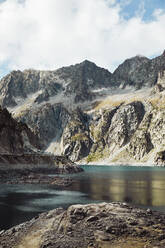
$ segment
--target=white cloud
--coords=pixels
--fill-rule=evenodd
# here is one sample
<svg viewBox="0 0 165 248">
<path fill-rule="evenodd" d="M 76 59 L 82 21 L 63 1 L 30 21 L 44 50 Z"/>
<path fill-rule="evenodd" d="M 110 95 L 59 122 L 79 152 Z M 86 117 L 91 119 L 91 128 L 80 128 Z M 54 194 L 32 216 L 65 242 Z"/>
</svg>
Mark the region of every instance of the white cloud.
<svg viewBox="0 0 165 248">
<path fill-rule="evenodd" d="M 126 4 L 128 0 L 122 1 L 120 6 L 115 0 L 34 0 L 26 0 L 25 2 L 16 0 L 7 0 L 0 4 L 0 63 L 1 67 L 8 61 L 10 69 L 23 69 L 27 68 L 46 69 L 55 69 L 62 66 L 76 63 L 88 59 L 103 67 L 113 70 L 117 64 L 121 62 L 125 59 L 133 56 L 137 54 L 142 54 L 146 56 L 151 56 L 159 53 L 163 51 L 165 46 L 164 25 L 165 27 L 165 14 L 160 10 L 154 12 L 155 19 L 149 22 L 145 23 L 140 15 L 126 21 L 121 15 L 121 9 L 124 2 Z"/>
</svg>

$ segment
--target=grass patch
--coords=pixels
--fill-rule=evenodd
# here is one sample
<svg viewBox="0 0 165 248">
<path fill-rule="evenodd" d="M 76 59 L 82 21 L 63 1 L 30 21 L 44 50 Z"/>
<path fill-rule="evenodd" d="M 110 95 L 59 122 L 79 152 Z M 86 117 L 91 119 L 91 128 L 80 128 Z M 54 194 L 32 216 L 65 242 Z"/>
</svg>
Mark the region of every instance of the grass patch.
<svg viewBox="0 0 165 248">
<path fill-rule="evenodd" d="M 73 137 L 72 135 L 72 139 L 71 137 L 72 141 L 84 141 L 88 140 L 88 136 L 87 138 L 86 134 L 82 133 L 79 133 L 75 134 Z"/>
<path fill-rule="evenodd" d="M 97 110 L 108 107 L 116 107 L 124 103 L 124 101 L 122 100 L 115 100 L 107 98 L 107 99 L 104 100 L 99 102 L 98 103 L 95 108 L 95 110 Z"/>
<path fill-rule="evenodd" d="M 108 151 L 108 150 L 105 149 L 101 151 L 95 151 L 97 152 L 91 153 L 89 154 L 86 160 L 87 162 L 88 163 L 97 161 L 103 159 L 107 158 L 109 154 Z"/>
<path fill-rule="evenodd" d="M 130 161 L 137 162 L 133 157 L 132 155 L 131 157 L 131 155 L 127 149 L 126 147 L 125 149 L 116 154 L 112 160 L 111 161 L 112 163 L 126 161 Z"/>
<path fill-rule="evenodd" d="M 112 108 L 117 107 L 123 104 L 129 104 L 133 102 L 140 101 L 144 101 L 145 99 L 145 97 L 144 96 L 140 94 L 136 95 L 136 93 L 133 95 L 129 95 L 131 96 L 125 95 L 121 96 L 121 99 L 119 99 L 120 97 L 114 95 L 110 97 L 108 97 L 105 99 L 99 102 L 98 103 L 95 107 L 94 109 L 96 110 L 105 109 L 109 107 L 109 108 L 111 107 Z"/>
<path fill-rule="evenodd" d="M 153 108 L 160 110 L 163 109 L 161 110 L 165 109 L 165 97 L 161 96 L 163 97 L 157 96 L 156 97 L 149 99 L 149 101 L 151 104 Z"/>
</svg>

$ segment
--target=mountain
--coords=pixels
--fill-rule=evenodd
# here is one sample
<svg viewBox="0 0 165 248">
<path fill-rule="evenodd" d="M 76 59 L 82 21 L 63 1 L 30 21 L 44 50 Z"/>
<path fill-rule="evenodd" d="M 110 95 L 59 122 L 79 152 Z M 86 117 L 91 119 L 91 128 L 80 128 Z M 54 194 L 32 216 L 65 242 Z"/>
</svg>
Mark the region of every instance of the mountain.
<svg viewBox="0 0 165 248">
<path fill-rule="evenodd" d="M 113 76 L 112 82 L 116 82 L 121 85 L 122 85 L 123 88 L 129 85 L 133 86 L 137 89 L 139 89 L 143 87 L 151 87 L 156 84 L 158 76 L 158 73 L 165 70 L 165 50 L 162 55 L 152 59 L 151 60 L 143 56 L 136 56 L 132 58 L 126 60 L 114 71 Z"/>
<path fill-rule="evenodd" d="M 74 161 L 78 161 L 84 163 L 99 163 L 105 159 L 104 163 L 119 162 L 125 163 L 126 162 L 135 163 L 142 162 L 159 163 L 164 163 L 164 154 L 165 134 L 163 129 L 165 112 L 164 106 L 165 100 L 165 53 L 155 58 L 151 59 L 141 56 L 136 56 L 126 60 L 115 70 L 113 74 L 89 61 L 85 61 L 79 64 L 61 68 L 53 71 L 38 71 L 34 70 L 14 71 L 9 74 L 0 81 L 0 101 L 2 106 L 7 108 L 12 114 L 13 118 L 18 121 L 27 124 L 31 130 L 39 139 L 42 150 L 57 155 L 64 155 Z"/>
<path fill-rule="evenodd" d="M 98 67 L 93 63 L 87 60 L 83 62 L 74 66 L 64 67 L 60 69 L 53 71 L 46 71 L 26 70 L 22 72 L 20 71 L 14 71 L 9 74 L 1 80 L 0 85 L 0 93 L 1 97 L 0 102 L 3 107 L 12 107 L 17 106 L 23 101 L 30 96 L 31 100 L 32 101 L 39 104 L 46 101 L 54 102 L 59 102 L 63 97 L 68 98 L 69 96 L 69 100 L 75 102 L 80 102 L 86 100 L 91 100 L 94 95 L 92 91 L 97 88 L 110 87 L 111 85 L 111 73 L 107 70 Z"/>
</svg>

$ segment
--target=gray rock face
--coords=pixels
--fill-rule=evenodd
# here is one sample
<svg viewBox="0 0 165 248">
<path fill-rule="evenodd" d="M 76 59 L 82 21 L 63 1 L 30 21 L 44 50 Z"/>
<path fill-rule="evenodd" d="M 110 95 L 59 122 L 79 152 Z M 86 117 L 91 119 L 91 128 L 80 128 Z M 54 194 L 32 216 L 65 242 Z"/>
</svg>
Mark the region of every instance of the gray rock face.
<svg viewBox="0 0 165 248">
<path fill-rule="evenodd" d="M 149 130 L 150 124 L 151 126 L 152 117 L 153 117 L 151 113 L 147 113 L 144 118 L 139 127 L 136 131 L 130 142 L 127 150 L 137 161 L 140 160 L 154 148 L 151 138 L 151 134 Z"/>
<path fill-rule="evenodd" d="M 141 76 L 138 71 L 140 71 L 140 68 L 143 68 L 147 66 L 150 60 L 148 58 L 140 56 L 136 56 L 134 57 L 126 60 L 114 71 L 112 81 L 116 82 L 124 88 L 125 87 L 128 85 L 131 85 L 136 87 L 139 88 L 140 86 L 138 81 L 140 80 L 140 83 L 142 79 L 143 80 Z M 142 75 L 145 72 L 141 72 Z"/>
<path fill-rule="evenodd" d="M 89 135 L 88 116 L 86 115 L 78 108 L 78 109 L 74 111 L 69 122 L 66 127 L 63 133 L 62 140 L 64 155 L 67 155 L 71 160 L 76 161 L 77 161 L 88 155 L 90 151 L 91 145 L 92 147 L 92 142 Z"/>
<path fill-rule="evenodd" d="M 164 53 L 160 56 L 150 60 L 145 57 L 137 56 L 133 58 L 127 60 L 116 69 L 113 75 L 113 77 L 112 82 L 116 82 L 124 87 L 128 85 L 131 85 L 138 89 L 139 89 L 145 86 L 146 87 L 150 87 L 155 85 L 157 81 L 159 71 L 165 70 L 165 53 Z"/>
<path fill-rule="evenodd" d="M 18 122 L 12 118 L 10 113 L 5 109 L 0 109 L 0 153 L 11 154 L 18 154 L 22 153 L 33 152 L 39 150 L 41 147 L 41 143 L 40 145 L 39 139 L 28 127 L 27 125 L 20 122 Z"/>
<path fill-rule="evenodd" d="M 136 130 L 138 126 L 142 120 L 145 112 L 143 104 L 140 102 L 133 102 L 133 103 L 123 106 L 118 110 L 112 119 L 111 125 L 107 136 L 107 142 L 110 146 L 113 142 L 114 143 L 120 147 L 127 144 L 132 136 Z"/>
<path fill-rule="evenodd" d="M 53 71 L 46 71 L 26 70 L 22 72 L 20 71 L 14 71 L 9 74 L 0 81 L 0 91 L 1 99 L 0 104 L 4 107 L 12 107 L 17 105 L 18 98 L 27 98 L 31 94 L 38 93 L 34 102 L 39 103 L 49 100 L 51 96 L 52 97 L 58 96 L 59 94 L 59 98 L 62 92 L 66 96 L 73 97 L 75 102 L 79 102 L 92 99 L 94 96 L 90 90 L 102 87 L 110 87 L 111 73 L 107 70 L 97 67 L 93 62 L 85 61 L 81 63 L 74 66 L 63 67 L 63 68 Z M 63 98 L 58 100 L 64 100 Z"/>
<path fill-rule="evenodd" d="M 64 129 L 69 120 L 70 116 L 69 112 L 64 108 L 62 104 L 56 104 L 52 105 L 48 103 L 47 103 L 35 109 L 25 111 L 23 115 L 17 117 L 17 120 L 21 121 L 25 123 L 32 129 L 34 133 L 38 135 L 42 143 L 43 148 L 46 148 L 50 141 L 51 142 L 53 138 L 54 139 L 58 141 L 59 141 L 62 135 Z"/>
</svg>

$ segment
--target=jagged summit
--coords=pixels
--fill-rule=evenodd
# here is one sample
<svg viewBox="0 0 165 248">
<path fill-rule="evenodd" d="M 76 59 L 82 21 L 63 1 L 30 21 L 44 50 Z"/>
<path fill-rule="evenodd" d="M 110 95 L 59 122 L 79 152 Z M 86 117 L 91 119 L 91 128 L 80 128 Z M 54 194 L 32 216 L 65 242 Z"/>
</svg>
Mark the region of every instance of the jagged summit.
<svg viewBox="0 0 165 248">
<path fill-rule="evenodd" d="M 93 62 L 86 59 L 79 64 L 84 65 L 95 65 L 95 66 L 97 65 Z"/>
<path fill-rule="evenodd" d="M 113 81 L 117 82 L 125 87 L 128 85 L 134 86 L 137 90 L 143 87 L 149 87 L 149 88 L 156 84 L 159 72 L 165 69 L 165 59 L 164 52 L 163 54 L 157 57 L 152 59 L 148 59 L 147 57 L 136 56 L 126 60 L 117 68 L 113 74 Z"/>
<path fill-rule="evenodd" d="M 50 97 L 55 97 L 62 94 L 68 97 L 72 97 L 75 102 L 80 102 L 86 100 L 91 100 L 94 96 L 91 91 L 96 88 L 109 87 L 111 86 L 111 73 L 107 70 L 104 69 L 97 66 L 92 62 L 86 60 L 81 63 L 74 65 L 65 67 L 52 71 L 42 71 L 29 69 L 22 72 L 18 70 L 12 72 L 3 78 L 0 82 L 0 96 L 1 94 L 0 104 L 4 107 L 13 107 L 18 105 L 18 98 L 27 98 L 31 94 L 36 94 L 36 102 L 40 103 L 46 101 L 50 100 Z"/>
<path fill-rule="evenodd" d="M 113 154 L 126 145 L 130 146 L 129 151 L 134 158 L 141 159 L 144 155 L 149 153 L 153 148 L 157 149 L 157 144 L 161 144 L 162 139 L 159 140 L 151 130 L 158 128 L 157 122 L 160 118 L 156 116 L 157 112 L 153 112 L 153 116 L 147 116 L 146 109 L 151 109 L 151 102 L 146 108 L 146 102 L 151 95 L 152 86 L 157 86 L 161 87 L 161 99 L 164 99 L 164 76 L 160 78 L 160 75 L 164 75 L 165 67 L 165 58 L 164 53 L 153 59 L 149 59 L 143 56 L 137 56 L 127 59 L 117 68 L 113 74 L 107 70 L 99 67 L 93 62 L 86 60 L 80 63 L 51 71 L 43 71 L 30 69 L 22 71 L 14 71 L 9 74 L 0 81 L 0 104 L 12 112 L 14 118 L 27 124 L 31 129 L 39 138 L 43 147 L 47 152 L 51 152 L 58 155 L 65 154 L 74 160 L 78 160 L 88 156 L 88 161 L 92 161 L 92 154 L 100 156 L 104 152 L 112 158 Z M 143 132 L 138 135 L 143 143 L 139 143 L 136 131 L 141 124 Z M 161 118 L 162 122 L 162 128 L 157 132 L 162 137 L 164 122 L 164 111 Z M 129 99 L 138 97 L 135 95 L 139 93 L 140 100 L 130 103 Z M 143 118 L 145 125 L 151 129 L 143 129 Z M 136 146 L 141 152 L 137 155 Z M 142 89 L 138 93 L 136 89 Z"/>
</svg>

